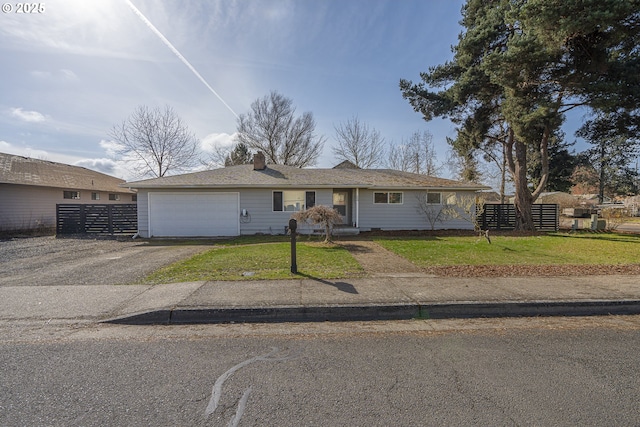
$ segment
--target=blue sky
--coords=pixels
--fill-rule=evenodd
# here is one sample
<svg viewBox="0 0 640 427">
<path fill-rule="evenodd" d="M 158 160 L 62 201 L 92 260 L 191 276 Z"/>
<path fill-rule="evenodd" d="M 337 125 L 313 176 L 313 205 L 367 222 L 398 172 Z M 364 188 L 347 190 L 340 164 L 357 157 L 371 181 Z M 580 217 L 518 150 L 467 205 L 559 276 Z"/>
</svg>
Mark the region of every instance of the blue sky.
<svg viewBox="0 0 640 427">
<path fill-rule="evenodd" d="M 379 131 L 386 141 L 399 143 L 417 131 L 431 131 L 439 157 L 444 160 L 448 149 L 444 137 L 454 135 L 454 127 L 446 121 L 425 122 L 402 97 L 397 85 L 401 77 L 417 81 L 420 73 L 451 58 L 451 47 L 457 40 L 462 0 L 223 0 L 178 2 L 167 0 L 130 0 L 133 4 L 194 68 L 221 99 L 216 96 L 140 18 L 126 0 L 46 0 L 44 13 L 28 14 L 0 13 L 0 151 L 84 166 L 127 179 L 131 175 L 109 156 L 109 129 L 129 116 L 138 105 L 172 106 L 201 141 L 205 152 L 213 145 L 229 144 L 236 129 L 236 114 L 247 113 L 252 102 L 274 90 L 292 99 L 298 113 L 313 112 L 319 133 L 328 139 L 317 167 L 331 167 L 337 163 L 331 151 L 334 141 L 334 126 L 355 116 Z"/>
</svg>

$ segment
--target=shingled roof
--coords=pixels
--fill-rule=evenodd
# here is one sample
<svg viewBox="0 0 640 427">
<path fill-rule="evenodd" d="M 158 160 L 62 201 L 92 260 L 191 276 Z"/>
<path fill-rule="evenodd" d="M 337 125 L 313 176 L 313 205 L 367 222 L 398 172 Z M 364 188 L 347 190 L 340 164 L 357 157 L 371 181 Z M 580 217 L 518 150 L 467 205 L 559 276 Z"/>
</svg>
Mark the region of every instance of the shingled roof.
<svg viewBox="0 0 640 427">
<path fill-rule="evenodd" d="M 133 192 L 120 186 L 124 180 L 81 167 L 3 153 L 0 153 L 0 184 L 13 184 L 60 188 L 74 190 L 87 190 L 126 193 Z"/>
<path fill-rule="evenodd" d="M 351 168 L 325 169 L 300 168 L 282 165 L 271 164 L 263 170 L 254 170 L 253 164 L 233 166 L 212 170 L 125 183 L 124 186 L 137 189 L 156 189 L 163 188 L 167 189 L 188 188 L 330 188 L 393 189 L 427 189 L 442 190 L 446 189 L 459 190 L 478 190 L 488 188 L 481 185 L 440 178 L 388 169 L 355 169 Z"/>
</svg>

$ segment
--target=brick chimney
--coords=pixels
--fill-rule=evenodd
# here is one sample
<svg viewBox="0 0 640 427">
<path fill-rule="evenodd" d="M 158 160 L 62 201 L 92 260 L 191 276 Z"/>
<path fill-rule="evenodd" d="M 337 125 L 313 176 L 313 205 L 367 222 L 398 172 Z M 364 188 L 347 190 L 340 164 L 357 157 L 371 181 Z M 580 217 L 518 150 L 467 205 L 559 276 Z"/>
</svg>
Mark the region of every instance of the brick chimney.
<svg viewBox="0 0 640 427">
<path fill-rule="evenodd" d="M 257 152 L 254 156 L 253 158 L 254 170 L 262 170 L 266 169 L 266 164 L 265 155 L 261 152 Z"/>
</svg>

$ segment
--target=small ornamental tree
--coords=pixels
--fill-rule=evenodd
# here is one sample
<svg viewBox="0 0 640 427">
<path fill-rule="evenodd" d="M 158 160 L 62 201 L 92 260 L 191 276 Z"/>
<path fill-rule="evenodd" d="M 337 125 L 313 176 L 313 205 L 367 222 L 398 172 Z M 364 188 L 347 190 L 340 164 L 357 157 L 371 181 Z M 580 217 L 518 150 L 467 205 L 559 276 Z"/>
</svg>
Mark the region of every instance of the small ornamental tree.
<svg viewBox="0 0 640 427">
<path fill-rule="evenodd" d="M 448 204 L 445 209 L 450 218 L 463 220 L 470 223 L 474 226 L 474 230 L 478 232 L 480 236 L 484 236 L 490 244 L 489 230 L 482 230 L 480 222 L 480 218 L 484 211 L 484 200 L 481 196 L 475 195 L 456 195 L 454 204 Z"/>
<path fill-rule="evenodd" d="M 484 200 L 481 196 L 473 195 L 458 195 L 455 196 L 455 200 L 447 204 L 445 208 L 450 218 L 459 219 L 467 222 L 473 225 L 476 232 L 481 230 L 479 219 L 484 210 Z"/>
<path fill-rule="evenodd" d="M 417 210 L 428 223 L 432 232 L 435 230 L 435 225 L 438 223 L 442 223 L 450 218 L 448 206 L 446 204 L 436 203 L 438 204 L 429 203 L 427 192 L 420 192 L 416 194 L 416 202 Z"/>
<path fill-rule="evenodd" d="M 614 231 L 631 216 L 630 210 L 624 207 L 616 206 L 610 206 L 602 209 L 601 215 L 606 221 L 607 230 Z"/>
<path fill-rule="evenodd" d="M 308 222 L 312 224 L 321 224 L 325 230 L 325 243 L 331 242 L 331 238 L 333 227 L 337 224 L 342 224 L 342 217 L 336 209 L 327 206 L 317 205 L 305 210 L 297 212 L 291 216 L 299 222 Z"/>
</svg>

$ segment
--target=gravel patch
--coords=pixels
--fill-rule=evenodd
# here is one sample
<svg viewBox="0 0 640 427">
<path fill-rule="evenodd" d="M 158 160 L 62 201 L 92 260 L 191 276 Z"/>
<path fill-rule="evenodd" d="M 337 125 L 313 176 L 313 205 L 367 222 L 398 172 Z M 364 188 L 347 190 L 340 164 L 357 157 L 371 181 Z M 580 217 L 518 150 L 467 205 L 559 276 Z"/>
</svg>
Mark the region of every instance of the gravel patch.
<svg viewBox="0 0 640 427">
<path fill-rule="evenodd" d="M 153 242 L 128 238 L 116 239 L 57 238 L 53 236 L 20 238 L 0 240 L 0 286 L 106 285 L 127 284 L 138 282 L 157 269 L 209 249 L 214 246 L 211 242 L 188 244 Z"/>
</svg>

